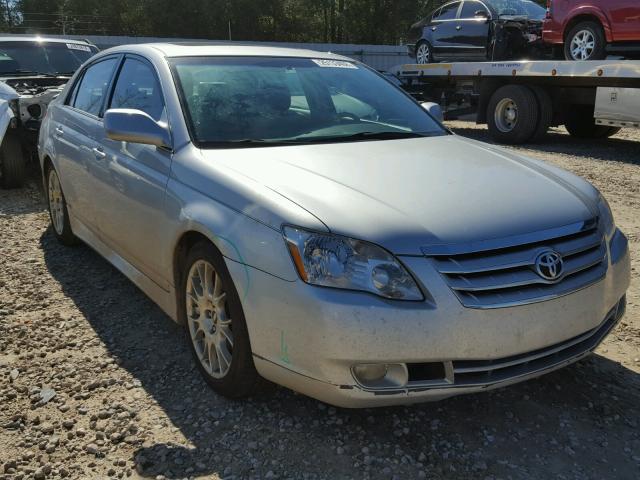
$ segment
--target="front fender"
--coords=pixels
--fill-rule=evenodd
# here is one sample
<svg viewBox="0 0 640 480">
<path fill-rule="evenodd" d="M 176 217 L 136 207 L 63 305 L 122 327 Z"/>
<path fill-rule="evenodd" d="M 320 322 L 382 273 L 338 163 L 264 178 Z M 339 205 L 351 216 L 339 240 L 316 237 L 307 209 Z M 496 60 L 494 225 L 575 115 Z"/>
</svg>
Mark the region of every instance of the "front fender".
<svg viewBox="0 0 640 480">
<path fill-rule="evenodd" d="M 565 40 L 568 33 L 568 26 L 573 19 L 580 16 L 589 16 L 596 17 L 600 22 L 602 24 L 607 42 L 613 42 L 613 35 L 610 20 L 602 9 L 596 6 L 590 5 L 581 5 L 583 6 L 578 6 L 570 11 L 566 18 L 567 18 L 563 27 L 564 33 L 563 37 Z"/>
<path fill-rule="evenodd" d="M 9 105 L 9 99 L 0 98 L 0 145 L 8 129 L 12 119 L 16 117 Z"/>
</svg>

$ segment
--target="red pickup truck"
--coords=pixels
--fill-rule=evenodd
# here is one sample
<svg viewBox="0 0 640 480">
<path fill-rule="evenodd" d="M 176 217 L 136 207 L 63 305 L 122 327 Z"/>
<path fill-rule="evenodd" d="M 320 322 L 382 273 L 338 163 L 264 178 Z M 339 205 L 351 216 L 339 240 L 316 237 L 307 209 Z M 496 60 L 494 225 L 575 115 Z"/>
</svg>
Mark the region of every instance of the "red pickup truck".
<svg viewBox="0 0 640 480">
<path fill-rule="evenodd" d="M 543 41 L 547 44 L 563 48 L 566 60 L 597 60 L 606 58 L 608 53 L 634 56 L 640 53 L 640 0 L 547 0 L 547 13 L 543 29 Z"/>
</svg>

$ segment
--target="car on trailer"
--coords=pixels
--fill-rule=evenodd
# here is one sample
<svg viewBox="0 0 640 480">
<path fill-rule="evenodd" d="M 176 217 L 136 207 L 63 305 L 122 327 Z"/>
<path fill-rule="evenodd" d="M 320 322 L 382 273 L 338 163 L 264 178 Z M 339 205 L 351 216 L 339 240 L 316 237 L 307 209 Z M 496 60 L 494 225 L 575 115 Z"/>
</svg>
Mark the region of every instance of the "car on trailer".
<svg viewBox="0 0 640 480">
<path fill-rule="evenodd" d="M 609 53 L 633 57 L 640 57 L 640 1 L 636 0 L 548 0 L 546 17 L 544 21 L 543 36 L 544 43 L 562 50 L 564 57 L 568 60 L 580 61 L 605 59 Z"/>
<path fill-rule="evenodd" d="M 408 53 L 419 64 L 446 61 L 502 60 L 527 57 L 537 58 L 542 55 L 542 24 L 545 14 L 545 9 L 530 0 L 467 0 L 450 2 L 434 10 L 422 20 L 411 27 L 408 36 Z"/>
<path fill-rule="evenodd" d="M 36 145 L 41 122 L 46 114 L 48 104 L 56 97 L 73 74 L 81 65 L 98 51 L 97 47 L 87 41 L 33 36 L 0 36 L 0 183 L 4 188 L 19 187 L 24 182 L 27 161 L 37 159 Z"/>
</svg>

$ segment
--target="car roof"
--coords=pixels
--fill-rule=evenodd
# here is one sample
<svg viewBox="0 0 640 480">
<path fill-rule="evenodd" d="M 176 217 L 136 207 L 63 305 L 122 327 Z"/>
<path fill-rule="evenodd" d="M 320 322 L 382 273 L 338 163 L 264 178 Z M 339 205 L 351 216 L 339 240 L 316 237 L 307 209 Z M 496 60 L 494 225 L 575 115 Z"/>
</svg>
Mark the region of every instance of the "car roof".
<svg viewBox="0 0 640 480">
<path fill-rule="evenodd" d="M 301 49 L 267 46 L 262 46 L 254 44 L 231 44 L 220 42 L 177 42 L 175 43 L 155 43 L 124 45 L 112 48 L 102 52 L 103 54 L 109 52 L 113 53 L 126 51 L 131 52 L 147 53 L 151 50 L 158 52 L 167 57 L 210 56 L 250 56 L 281 57 L 309 58 L 353 61 L 353 59 L 328 52 L 322 52 L 306 49 Z"/>
<path fill-rule="evenodd" d="M 0 42 L 40 42 L 63 43 L 72 43 L 76 44 L 89 45 L 94 46 L 86 40 L 82 40 L 63 38 L 58 38 L 44 37 L 35 35 L 31 36 L 25 35 L 23 36 L 0 36 Z"/>
</svg>

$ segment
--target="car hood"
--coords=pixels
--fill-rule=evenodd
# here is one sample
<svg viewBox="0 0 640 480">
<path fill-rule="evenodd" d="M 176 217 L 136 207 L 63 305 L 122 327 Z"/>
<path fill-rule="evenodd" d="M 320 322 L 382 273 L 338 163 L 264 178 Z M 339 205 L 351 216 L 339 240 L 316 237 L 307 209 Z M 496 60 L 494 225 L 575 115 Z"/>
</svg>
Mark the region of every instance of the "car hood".
<svg viewBox="0 0 640 480">
<path fill-rule="evenodd" d="M 565 172 L 484 144 L 451 135 L 436 137 L 400 140 L 204 151 L 204 155 L 264 185 L 309 211 L 334 232 L 379 244 L 396 254 L 417 255 L 432 246 L 472 244 L 540 232 L 590 220 L 595 217 L 594 191 L 587 183 Z"/>
</svg>

